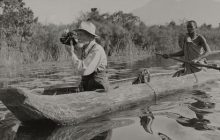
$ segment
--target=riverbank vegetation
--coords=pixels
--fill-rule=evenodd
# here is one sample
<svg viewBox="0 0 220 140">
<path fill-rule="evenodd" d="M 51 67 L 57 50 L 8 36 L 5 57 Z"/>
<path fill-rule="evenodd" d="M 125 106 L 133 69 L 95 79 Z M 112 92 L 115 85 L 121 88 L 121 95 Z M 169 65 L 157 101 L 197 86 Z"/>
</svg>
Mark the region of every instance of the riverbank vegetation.
<svg viewBox="0 0 220 140">
<path fill-rule="evenodd" d="M 92 8 L 91 11 L 83 13 L 76 21 L 68 25 L 59 25 L 49 24 L 45 25 L 39 22 L 30 8 L 28 8 L 22 0 L 0 0 L 0 64 L 15 63 L 25 63 L 49 61 L 60 61 L 68 59 L 68 56 L 63 45 L 59 42 L 59 38 L 65 28 L 75 29 L 82 20 L 90 20 L 97 26 L 97 34 L 100 36 L 97 40 L 104 48 L 109 58 L 126 57 L 124 58 L 150 56 L 155 52 L 172 52 L 180 49 L 178 45 L 181 41 L 182 34 L 185 34 L 185 27 L 184 23 L 178 24 L 172 21 L 165 25 L 158 25 L 146 26 L 139 17 L 135 16 L 131 13 L 126 13 L 119 11 L 112 14 L 106 13 L 100 13 L 97 8 Z M 210 25 L 204 24 L 199 27 L 199 32 L 205 36 L 212 50 L 220 49 L 220 28 L 214 28 Z"/>
</svg>

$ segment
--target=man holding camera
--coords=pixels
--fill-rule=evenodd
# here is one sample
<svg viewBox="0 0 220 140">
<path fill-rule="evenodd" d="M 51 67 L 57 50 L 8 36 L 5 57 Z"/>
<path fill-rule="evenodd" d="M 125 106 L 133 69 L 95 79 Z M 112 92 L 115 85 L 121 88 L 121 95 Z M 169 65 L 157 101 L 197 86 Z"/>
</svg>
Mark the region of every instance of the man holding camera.
<svg viewBox="0 0 220 140">
<path fill-rule="evenodd" d="M 98 37 L 95 33 L 96 28 L 93 23 L 92 23 L 88 21 L 83 21 L 78 29 L 74 30 L 76 32 L 77 36 L 76 41 L 74 41 L 74 39 L 70 41 L 70 45 L 66 45 L 66 49 L 70 55 L 72 59 L 73 63 L 82 74 L 82 78 L 80 86 L 81 86 L 83 91 L 93 91 L 99 89 L 104 89 L 104 91 L 107 91 L 109 87 L 109 83 L 106 71 L 107 63 L 107 57 L 103 48 L 103 47 L 96 43 L 95 38 Z M 74 52 L 74 46 L 82 49 L 82 55 L 80 59 Z"/>
</svg>

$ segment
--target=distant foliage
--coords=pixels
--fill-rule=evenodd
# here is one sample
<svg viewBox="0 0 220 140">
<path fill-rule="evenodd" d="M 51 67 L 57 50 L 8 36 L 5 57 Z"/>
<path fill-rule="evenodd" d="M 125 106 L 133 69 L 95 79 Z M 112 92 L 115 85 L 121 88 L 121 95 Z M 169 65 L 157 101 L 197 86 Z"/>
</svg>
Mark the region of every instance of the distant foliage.
<svg viewBox="0 0 220 140">
<path fill-rule="evenodd" d="M 14 59 L 15 61 L 17 56 L 17 60 L 21 60 L 19 59 L 18 58 L 22 51 L 23 52 L 27 44 L 33 33 L 32 30 L 32 24 L 33 26 L 37 22 L 37 18 L 34 17 L 34 13 L 31 9 L 26 7 L 24 2 L 21 0 L 0 0 L 0 7 L 1 11 L 0 16 L 0 37 L 1 45 L 0 43 L 1 54 L 6 54 L 1 60 L 11 60 Z"/>
<path fill-rule="evenodd" d="M 203 27 L 200 31 L 201 34 L 205 36 L 204 37 L 208 40 L 207 41 L 210 46 L 212 50 L 219 50 L 220 48 L 220 28 L 205 28 Z"/>
<path fill-rule="evenodd" d="M 1 29 L 0 38 L 5 40 L 7 44 L 8 47 L 21 47 L 21 45 L 22 41 L 28 39 L 28 37 L 31 37 L 32 33 L 31 28 L 33 24 L 37 22 L 37 18 L 34 18 L 34 16 L 33 11 L 29 8 L 25 7 L 25 3 L 21 0 L 1 0 L 0 2 L 0 6 L 2 10 L 3 10 L 1 15 L 0 16 L 0 27 Z"/>
<path fill-rule="evenodd" d="M 119 11 L 112 14 L 106 13 L 100 13 L 96 8 L 92 8 L 90 12 L 83 13 L 76 21 L 69 25 L 56 25 L 52 24 L 44 25 L 38 22 L 32 10 L 24 5 L 26 4 L 21 0 L 0 0 L 0 56 L 1 60 L 8 59 L 14 54 L 14 60 L 17 61 L 18 53 L 20 54 L 23 63 L 64 60 L 68 58 L 64 45 L 59 42 L 59 39 L 64 29 L 75 29 L 82 20 L 89 20 L 96 25 L 99 38 L 97 38 L 97 42 L 103 46 L 108 56 L 113 57 L 117 56 L 130 57 L 133 55 L 139 56 L 144 55 L 148 56 L 156 52 L 173 52 L 181 49 L 183 42 L 183 38 L 186 32 L 184 23 L 179 25 L 172 21 L 165 25 L 160 25 L 146 26 L 140 19 L 140 18 L 130 13 L 126 13 Z M 204 24 L 199 27 L 199 32 L 206 37 L 208 43 L 209 43 L 212 50 L 220 49 L 220 28 L 214 28 L 210 25 Z"/>
<path fill-rule="evenodd" d="M 129 48 L 135 48 L 135 44 L 134 41 L 138 42 L 137 40 L 137 36 L 136 31 L 139 30 L 139 24 L 141 23 L 139 17 L 132 15 L 134 14 L 128 13 L 129 14 L 121 12 L 123 11 L 116 12 L 111 15 L 107 14 L 109 13 L 100 14 L 99 11 L 95 8 L 94 7 L 91 11 L 86 13 L 82 14 L 78 21 L 79 24 L 82 20 L 89 20 L 93 22 L 96 26 L 97 28 L 97 32 L 100 36 L 99 40 L 98 41 L 105 49 L 106 53 L 110 56 L 128 52 L 132 49 Z"/>
<path fill-rule="evenodd" d="M 31 39 L 30 38 L 30 42 L 28 45 L 28 51 L 30 55 L 34 61 L 42 61 L 59 60 L 61 56 L 62 50 L 64 50 L 64 47 L 61 47 L 61 45 L 59 41 L 59 37 L 61 36 L 61 32 L 65 29 L 65 26 L 59 26 L 52 24 L 50 24 L 46 26 L 39 23 L 33 26 L 33 32 L 34 32 Z"/>
</svg>

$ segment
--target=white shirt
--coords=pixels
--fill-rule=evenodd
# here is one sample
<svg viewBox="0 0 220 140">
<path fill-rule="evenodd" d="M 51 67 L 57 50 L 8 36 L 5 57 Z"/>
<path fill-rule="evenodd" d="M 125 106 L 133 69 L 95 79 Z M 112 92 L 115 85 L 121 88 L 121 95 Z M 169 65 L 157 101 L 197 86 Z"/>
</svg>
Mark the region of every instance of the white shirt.
<svg viewBox="0 0 220 140">
<path fill-rule="evenodd" d="M 103 47 L 96 43 L 94 39 L 93 41 L 90 42 L 90 43 L 85 50 L 85 58 L 81 59 L 83 60 L 77 58 L 75 61 L 75 65 L 77 65 L 77 69 L 82 72 L 82 75 L 89 75 L 95 71 L 104 71 L 106 69 L 107 63 L 107 57 L 103 48 Z"/>
</svg>

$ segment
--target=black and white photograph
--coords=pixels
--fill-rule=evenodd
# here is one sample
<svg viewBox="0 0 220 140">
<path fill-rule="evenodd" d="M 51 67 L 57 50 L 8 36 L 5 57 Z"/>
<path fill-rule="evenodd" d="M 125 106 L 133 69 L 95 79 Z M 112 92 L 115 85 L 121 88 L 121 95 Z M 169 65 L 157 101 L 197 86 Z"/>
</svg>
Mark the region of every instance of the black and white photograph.
<svg viewBox="0 0 220 140">
<path fill-rule="evenodd" d="M 220 140 L 220 134 L 220 0 L 0 0 L 0 140 Z"/>
</svg>

